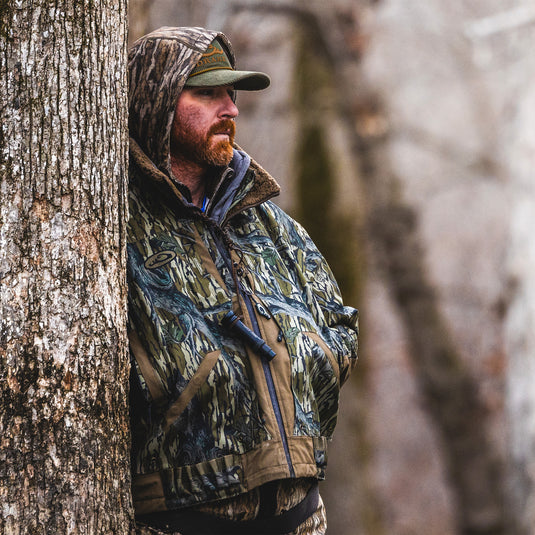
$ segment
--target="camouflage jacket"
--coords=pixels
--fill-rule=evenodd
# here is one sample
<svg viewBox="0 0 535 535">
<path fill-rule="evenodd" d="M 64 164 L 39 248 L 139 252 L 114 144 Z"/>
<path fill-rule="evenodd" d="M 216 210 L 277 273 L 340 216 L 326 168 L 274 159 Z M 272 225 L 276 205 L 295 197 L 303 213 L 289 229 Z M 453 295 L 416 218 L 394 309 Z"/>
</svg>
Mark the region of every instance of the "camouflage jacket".
<svg viewBox="0 0 535 535">
<path fill-rule="evenodd" d="M 237 147 L 231 167 L 222 173 L 219 188 L 205 214 L 191 204 L 187 189 L 171 178 L 168 154 L 169 130 L 177 96 L 189 71 L 216 34 L 199 29 L 198 34 L 162 29 L 133 46 L 130 60 L 143 51 L 147 59 L 130 67 L 131 123 L 130 217 L 128 228 L 129 329 L 132 362 L 132 384 L 131 388 L 133 492 L 136 512 L 141 513 L 184 507 L 239 495 L 270 481 L 288 478 L 324 478 L 326 446 L 336 423 L 340 387 L 357 359 L 358 311 L 344 306 L 331 271 L 303 228 L 269 200 L 280 190 L 271 176 Z M 151 40 L 169 40 L 164 58 L 178 70 L 157 88 L 158 97 L 151 100 L 150 85 L 139 90 L 153 74 L 150 69 L 163 69 L 150 57 Z M 226 324 L 224 318 L 231 310 L 277 354 L 270 361 Z M 158 102 L 151 107 L 138 101 Z M 171 91 L 176 97 L 165 101 Z M 167 126 L 157 129 L 154 122 Z"/>
</svg>

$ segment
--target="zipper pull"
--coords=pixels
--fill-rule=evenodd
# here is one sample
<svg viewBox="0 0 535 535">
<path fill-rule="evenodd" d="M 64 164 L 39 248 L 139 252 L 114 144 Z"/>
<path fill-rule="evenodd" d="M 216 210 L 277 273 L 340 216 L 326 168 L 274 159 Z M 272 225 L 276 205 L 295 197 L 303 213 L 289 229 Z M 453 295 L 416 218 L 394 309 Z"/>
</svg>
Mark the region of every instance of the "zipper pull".
<svg viewBox="0 0 535 535">
<path fill-rule="evenodd" d="M 272 360 L 276 355 L 275 351 L 260 337 L 247 327 L 231 309 L 222 319 L 222 325 L 228 329 L 255 352 L 268 362 Z"/>
</svg>

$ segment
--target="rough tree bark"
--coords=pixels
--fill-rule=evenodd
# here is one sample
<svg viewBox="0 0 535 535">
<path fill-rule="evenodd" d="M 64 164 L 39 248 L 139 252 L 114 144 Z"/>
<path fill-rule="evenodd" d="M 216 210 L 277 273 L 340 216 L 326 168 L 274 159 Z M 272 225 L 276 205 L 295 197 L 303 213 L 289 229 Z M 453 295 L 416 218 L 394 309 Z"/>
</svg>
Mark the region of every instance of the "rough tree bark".
<svg viewBox="0 0 535 535">
<path fill-rule="evenodd" d="M 0 532 L 6 534 L 123 534 L 132 530 L 129 482 L 127 400 L 128 368 L 125 331 L 126 294 L 125 267 L 126 172 L 127 168 L 126 0 L 34 0 L 30 2 L 0 1 L 0 328 Z"/>
</svg>

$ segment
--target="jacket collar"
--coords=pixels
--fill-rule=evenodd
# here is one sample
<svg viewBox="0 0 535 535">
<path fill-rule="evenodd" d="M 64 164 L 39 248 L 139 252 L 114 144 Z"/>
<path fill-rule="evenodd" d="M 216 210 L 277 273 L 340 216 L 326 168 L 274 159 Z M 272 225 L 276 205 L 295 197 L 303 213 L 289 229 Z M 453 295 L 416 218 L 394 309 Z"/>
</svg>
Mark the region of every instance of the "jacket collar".
<svg viewBox="0 0 535 535">
<path fill-rule="evenodd" d="M 157 189 L 167 198 L 171 195 L 172 200 L 187 208 L 196 209 L 188 200 L 185 186 L 175 182 L 166 174 L 154 165 L 134 139 L 130 137 L 130 151 L 131 163 L 136 166 L 144 178 L 140 185 L 144 190 Z M 227 220 L 245 209 L 258 205 L 280 194 L 280 187 L 274 178 L 255 161 L 251 157 L 248 169 L 253 172 L 253 185 L 239 202 L 231 204 L 227 214 L 220 219 Z M 245 154 L 239 146 L 235 144 L 235 149 Z"/>
</svg>

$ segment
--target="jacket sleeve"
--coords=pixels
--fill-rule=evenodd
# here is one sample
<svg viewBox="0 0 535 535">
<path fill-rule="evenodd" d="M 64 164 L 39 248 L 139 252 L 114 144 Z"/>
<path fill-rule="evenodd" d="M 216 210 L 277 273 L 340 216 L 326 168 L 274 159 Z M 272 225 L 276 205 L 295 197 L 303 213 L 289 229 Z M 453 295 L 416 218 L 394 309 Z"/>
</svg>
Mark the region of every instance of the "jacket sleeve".
<svg viewBox="0 0 535 535">
<path fill-rule="evenodd" d="M 321 334 L 337 359 L 340 370 L 340 384 L 344 383 L 357 363 L 359 327 L 359 314 L 357 309 L 344 305 L 339 287 L 327 262 L 304 229 L 300 225 L 296 224 L 305 244 L 304 273 L 306 280 L 306 285 L 305 289 L 311 311 L 315 317 Z"/>
<path fill-rule="evenodd" d="M 357 362 L 359 327 L 359 314 L 357 309 L 344 305 L 339 287 L 327 262 L 303 227 L 278 208 L 270 203 L 272 208 L 278 213 L 274 214 L 279 224 L 287 228 L 278 230 L 287 239 L 279 240 L 279 247 L 282 241 L 286 242 L 284 246 L 287 260 L 293 263 L 307 305 L 319 329 L 319 333 L 333 353 L 338 362 L 340 374 L 340 384 L 344 383 Z"/>
</svg>

